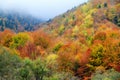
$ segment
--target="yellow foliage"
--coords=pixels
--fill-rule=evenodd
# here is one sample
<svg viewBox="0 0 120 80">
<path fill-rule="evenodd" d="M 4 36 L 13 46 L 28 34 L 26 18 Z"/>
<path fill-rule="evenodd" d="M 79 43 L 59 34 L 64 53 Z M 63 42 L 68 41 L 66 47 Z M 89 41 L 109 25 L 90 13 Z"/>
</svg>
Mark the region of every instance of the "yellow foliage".
<svg viewBox="0 0 120 80">
<path fill-rule="evenodd" d="M 55 54 L 51 54 L 47 56 L 46 60 L 48 64 L 52 63 L 56 62 L 55 61 L 58 57 L 59 56 Z"/>
<path fill-rule="evenodd" d="M 75 57 L 76 62 L 77 61 L 80 61 L 82 56 L 81 53 L 78 53 Z"/>
</svg>

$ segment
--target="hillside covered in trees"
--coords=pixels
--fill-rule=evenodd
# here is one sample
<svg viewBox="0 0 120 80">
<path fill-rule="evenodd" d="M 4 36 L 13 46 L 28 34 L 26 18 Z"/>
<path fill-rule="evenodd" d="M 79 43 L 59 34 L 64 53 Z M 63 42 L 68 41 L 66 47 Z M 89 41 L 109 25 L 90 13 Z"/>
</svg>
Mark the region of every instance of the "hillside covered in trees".
<svg viewBox="0 0 120 80">
<path fill-rule="evenodd" d="M 72 9 L 67 11 L 66 13 L 62 14 L 47 22 L 43 24 L 39 25 L 40 29 L 30 32 L 22 32 L 16 33 L 11 30 L 7 29 L 4 29 L 6 30 L 0 32 L 0 79 L 3 80 L 120 80 L 120 0 L 89 0 L 88 2 L 81 5 Z"/>
<path fill-rule="evenodd" d="M 4 12 L 4 10 L 0 10 L 0 31 L 3 31 L 7 28 L 12 30 L 16 32 L 28 31 L 32 31 L 38 28 L 38 25 L 43 22 L 44 22 L 44 21 L 31 16 L 32 15 L 26 14 L 23 13 L 22 15 L 22 12 L 13 11 L 9 11 L 5 10 Z"/>
</svg>

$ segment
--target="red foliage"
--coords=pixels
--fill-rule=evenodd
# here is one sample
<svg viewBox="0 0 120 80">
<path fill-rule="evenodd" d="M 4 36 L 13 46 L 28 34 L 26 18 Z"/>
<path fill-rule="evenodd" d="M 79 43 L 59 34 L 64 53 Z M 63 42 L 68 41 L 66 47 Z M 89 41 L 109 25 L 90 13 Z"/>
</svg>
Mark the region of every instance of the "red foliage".
<svg viewBox="0 0 120 80">
<path fill-rule="evenodd" d="M 120 65 L 116 65 L 115 68 L 116 71 L 120 72 Z"/>
<path fill-rule="evenodd" d="M 89 60 L 89 58 L 91 54 L 92 49 L 91 51 L 90 47 L 86 52 L 86 53 L 83 54 L 81 58 L 81 62 L 79 63 L 83 64 L 87 64 Z"/>
<path fill-rule="evenodd" d="M 83 66 L 79 66 L 81 67 L 77 70 L 76 75 L 82 79 L 80 80 L 90 80 L 91 72 L 89 72 L 89 68 L 85 65 L 81 65 Z"/>
<path fill-rule="evenodd" d="M 28 43 L 23 47 L 19 47 L 18 49 L 20 53 L 20 56 L 24 58 L 27 57 L 28 57 L 33 60 L 37 58 L 40 54 L 40 50 L 36 48 L 38 47 L 35 46 L 35 44 L 28 42 L 30 43 Z"/>
</svg>

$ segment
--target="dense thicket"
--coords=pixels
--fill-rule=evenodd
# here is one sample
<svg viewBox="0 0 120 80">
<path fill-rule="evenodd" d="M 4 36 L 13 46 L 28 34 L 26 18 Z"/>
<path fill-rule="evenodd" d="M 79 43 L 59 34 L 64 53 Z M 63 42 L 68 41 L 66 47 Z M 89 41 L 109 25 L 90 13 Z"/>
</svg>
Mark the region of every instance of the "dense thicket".
<svg viewBox="0 0 120 80">
<path fill-rule="evenodd" d="M 6 29 L 2 32 L 0 32 L 0 79 L 13 80 L 119 80 L 120 78 L 120 31 L 119 27 L 120 21 L 120 1 L 118 0 L 91 0 L 86 3 L 77 7 L 76 7 L 62 15 L 58 16 L 52 20 L 40 26 L 42 26 L 43 27 L 38 30 L 31 32 L 25 32 L 15 33 L 8 29 Z"/>
</svg>

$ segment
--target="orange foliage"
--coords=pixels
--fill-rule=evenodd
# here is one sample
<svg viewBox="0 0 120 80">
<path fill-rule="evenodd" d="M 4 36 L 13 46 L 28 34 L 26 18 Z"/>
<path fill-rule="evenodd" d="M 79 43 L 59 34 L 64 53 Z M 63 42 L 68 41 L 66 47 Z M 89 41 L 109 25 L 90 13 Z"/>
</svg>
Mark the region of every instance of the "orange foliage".
<svg viewBox="0 0 120 80">
<path fill-rule="evenodd" d="M 27 57 L 33 60 L 40 56 L 41 54 L 41 50 L 36 47 L 35 44 L 29 42 L 23 47 L 19 47 L 18 49 L 20 53 L 20 56 L 24 58 Z"/>
<path fill-rule="evenodd" d="M 83 54 L 81 58 L 80 64 L 84 65 L 88 63 L 90 55 L 91 55 L 91 49 L 89 49 L 86 51 L 87 52 Z"/>
<path fill-rule="evenodd" d="M 6 29 L 2 32 L 0 32 L 0 44 L 2 44 L 4 46 L 9 47 L 13 36 L 14 36 L 14 32 L 8 29 Z"/>
<path fill-rule="evenodd" d="M 99 40 L 104 41 L 105 40 L 107 36 L 105 32 L 98 32 L 100 33 L 96 33 L 95 37 L 94 35 L 94 40 Z"/>
<path fill-rule="evenodd" d="M 41 47 L 46 49 L 47 48 L 50 46 L 51 41 L 49 35 L 48 35 L 42 31 L 35 31 L 37 32 L 33 32 L 32 35 L 34 42 L 35 45 L 41 46 Z"/>
</svg>

